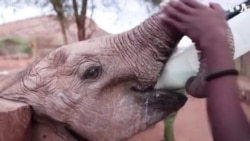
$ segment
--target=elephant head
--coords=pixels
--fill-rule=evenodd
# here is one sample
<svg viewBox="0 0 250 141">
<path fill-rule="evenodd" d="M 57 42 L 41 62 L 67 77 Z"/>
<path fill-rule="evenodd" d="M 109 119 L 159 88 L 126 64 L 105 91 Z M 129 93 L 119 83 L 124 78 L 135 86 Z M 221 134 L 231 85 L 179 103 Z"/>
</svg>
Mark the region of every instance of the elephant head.
<svg viewBox="0 0 250 141">
<path fill-rule="evenodd" d="M 121 141 L 139 132 L 161 120 L 171 113 L 176 111 L 183 106 L 186 100 L 186 96 L 163 89 L 153 89 L 164 65 L 180 40 L 182 36 L 179 32 L 163 24 L 160 19 L 159 12 L 146 20 L 138 26 L 124 33 L 96 38 L 63 46 L 50 53 L 49 55 L 35 62 L 25 70 L 19 74 L 11 77 L 5 81 L 5 87 L 2 87 L 0 97 L 12 100 L 22 101 L 31 105 L 37 118 L 42 119 L 49 120 L 56 125 L 66 129 L 73 137 L 71 140 L 84 138 L 91 141 Z"/>
</svg>

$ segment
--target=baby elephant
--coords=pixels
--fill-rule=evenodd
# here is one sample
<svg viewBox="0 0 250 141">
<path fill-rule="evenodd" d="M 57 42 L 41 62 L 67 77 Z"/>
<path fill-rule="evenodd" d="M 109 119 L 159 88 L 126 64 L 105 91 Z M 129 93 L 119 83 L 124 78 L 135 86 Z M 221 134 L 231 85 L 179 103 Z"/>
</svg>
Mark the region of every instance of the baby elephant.
<svg viewBox="0 0 250 141">
<path fill-rule="evenodd" d="M 32 106 L 36 119 L 41 122 L 46 122 L 52 125 L 59 134 L 69 141 L 83 140 L 94 141 L 122 141 L 132 136 L 163 119 L 171 113 L 176 111 L 183 106 L 187 98 L 181 94 L 163 89 L 154 89 L 154 86 L 164 65 L 165 64 L 183 35 L 177 31 L 163 24 L 160 19 L 159 12 L 146 20 L 138 26 L 129 31 L 116 35 L 110 35 L 85 41 L 63 46 L 50 53 L 49 55 L 35 62 L 25 70 L 2 81 L 0 97 L 6 99 L 24 102 Z"/>
</svg>

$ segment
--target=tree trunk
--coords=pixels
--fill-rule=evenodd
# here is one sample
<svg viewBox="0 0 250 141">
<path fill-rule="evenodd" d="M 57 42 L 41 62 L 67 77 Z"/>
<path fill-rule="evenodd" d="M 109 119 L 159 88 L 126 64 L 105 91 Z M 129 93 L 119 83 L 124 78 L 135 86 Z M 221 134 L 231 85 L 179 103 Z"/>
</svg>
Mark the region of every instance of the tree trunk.
<svg viewBox="0 0 250 141">
<path fill-rule="evenodd" d="M 75 18 L 77 26 L 78 38 L 79 41 L 85 40 L 85 33 L 86 35 L 85 31 L 86 33 L 85 26 L 86 15 L 87 5 L 87 1 L 89 0 L 82 0 L 81 11 L 79 15 L 78 10 L 78 4 L 76 0 L 72 0 L 73 7 L 74 13 Z"/>
<path fill-rule="evenodd" d="M 58 19 L 60 25 L 63 38 L 64 44 L 67 44 L 68 42 L 67 34 L 66 32 L 66 28 L 67 20 L 64 13 L 65 10 L 63 6 L 63 2 L 58 0 L 50 0 L 51 4 L 52 4 L 53 8 L 55 11 L 57 15 L 57 19 Z"/>
<path fill-rule="evenodd" d="M 86 32 L 85 27 L 85 19 L 84 21 L 80 21 L 77 23 L 78 37 L 79 42 L 80 41 L 85 40 L 85 30 Z"/>
</svg>

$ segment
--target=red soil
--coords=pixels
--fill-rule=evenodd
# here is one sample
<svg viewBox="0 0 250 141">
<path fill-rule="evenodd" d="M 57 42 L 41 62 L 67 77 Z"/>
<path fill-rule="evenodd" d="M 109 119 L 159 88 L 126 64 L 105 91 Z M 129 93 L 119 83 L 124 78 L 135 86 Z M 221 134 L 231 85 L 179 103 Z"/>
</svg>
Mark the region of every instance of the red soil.
<svg viewBox="0 0 250 141">
<path fill-rule="evenodd" d="M 175 141 L 213 141 L 209 127 L 209 126 L 206 109 L 206 100 L 204 99 L 197 99 L 190 97 L 189 98 L 189 99 L 185 105 L 179 112 L 175 121 L 174 125 L 174 129 Z M 148 130 L 141 133 L 137 135 L 128 141 L 160 141 L 163 139 L 164 131 L 163 133 L 164 128 L 164 124 L 163 122 L 159 122 L 154 128 Z M 244 110 L 246 115 L 248 118 L 250 124 L 250 105 L 249 105 L 242 103 L 242 106 Z"/>
</svg>

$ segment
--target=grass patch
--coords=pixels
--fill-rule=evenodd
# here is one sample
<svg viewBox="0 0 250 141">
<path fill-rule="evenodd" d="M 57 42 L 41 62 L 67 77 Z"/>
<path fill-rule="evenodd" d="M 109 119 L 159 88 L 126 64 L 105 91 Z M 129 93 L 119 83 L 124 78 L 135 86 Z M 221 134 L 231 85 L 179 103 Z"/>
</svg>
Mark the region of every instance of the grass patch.
<svg viewBox="0 0 250 141">
<path fill-rule="evenodd" d="M 10 37 L 0 38 L 0 51 L 3 55 L 4 53 L 11 54 L 27 54 L 31 55 L 32 53 L 31 43 L 29 38 L 14 36 L 12 37 Z"/>
<path fill-rule="evenodd" d="M 173 126 L 175 118 L 176 118 L 177 112 L 173 113 L 171 113 L 165 120 L 165 122 L 164 120 L 165 126 L 164 137 L 165 141 L 174 141 L 174 131 Z"/>
</svg>

